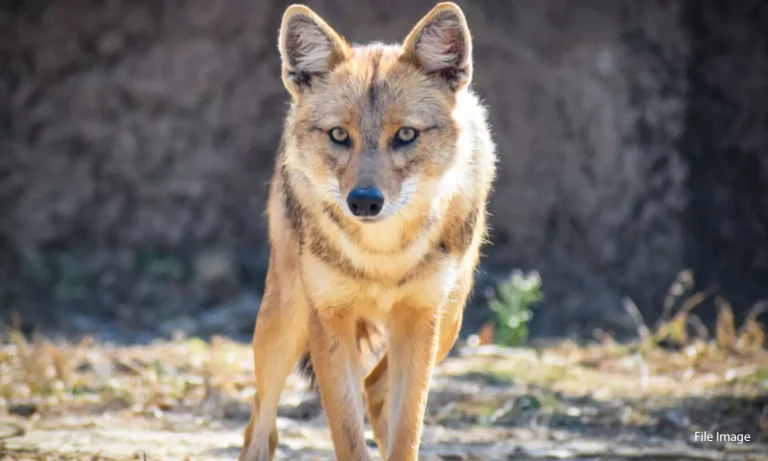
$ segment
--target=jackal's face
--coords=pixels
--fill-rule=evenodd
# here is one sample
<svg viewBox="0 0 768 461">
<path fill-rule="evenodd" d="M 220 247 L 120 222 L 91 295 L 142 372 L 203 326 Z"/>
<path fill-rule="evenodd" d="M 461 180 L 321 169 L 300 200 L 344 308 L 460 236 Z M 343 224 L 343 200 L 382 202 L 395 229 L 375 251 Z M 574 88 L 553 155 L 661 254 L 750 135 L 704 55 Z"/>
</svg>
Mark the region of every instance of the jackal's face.
<svg viewBox="0 0 768 461">
<path fill-rule="evenodd" d="M 294 100 L 294 111 L 286 126 L 286 162 L 303 173 L 326 203 L 338 208 L 349 217 L 364 221 L 378 221 L 395 215 L 406 216 L 422 213 L 433 197 L 446 189 L 446 176 L 459 150 L 459 130 L 452 114 L 459 94 L 471 78 L 471 42 L 465 19 L 459 7 L 452 3 L 441 3 L 419 22 L 401 45 L 383 45 L 353 46 L 344 41 L 331 27 L 307 7 L 296 5 L 289 7 L 284 16 L 280 33 L 283 81 Z"/>
</svg>

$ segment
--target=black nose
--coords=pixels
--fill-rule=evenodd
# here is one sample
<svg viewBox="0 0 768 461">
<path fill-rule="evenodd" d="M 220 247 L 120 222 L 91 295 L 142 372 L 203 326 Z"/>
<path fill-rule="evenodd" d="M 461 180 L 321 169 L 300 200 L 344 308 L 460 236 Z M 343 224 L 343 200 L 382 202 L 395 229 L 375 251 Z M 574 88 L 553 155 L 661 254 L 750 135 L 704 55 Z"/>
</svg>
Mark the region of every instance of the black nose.
<svg viewBox="0 0 768 461">
<path fill-rule="evenodd" d="M 366 217 L 376 216 L 380 213 L 384 203 L 384 198 L 380 191 L 374 187 L 366 187 L 364 188 L 355 188 L 348 194 L 347 203 L 351 211 L 355 216 Z"/>
</svg>

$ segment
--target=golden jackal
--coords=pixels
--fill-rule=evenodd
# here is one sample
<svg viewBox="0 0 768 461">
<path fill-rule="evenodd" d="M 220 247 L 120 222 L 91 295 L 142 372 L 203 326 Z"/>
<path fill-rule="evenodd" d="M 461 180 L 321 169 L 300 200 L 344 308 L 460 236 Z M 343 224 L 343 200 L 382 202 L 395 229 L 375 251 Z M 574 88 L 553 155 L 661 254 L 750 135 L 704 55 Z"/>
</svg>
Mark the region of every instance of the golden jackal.
<svg viewBox="0 0 768 461">
<path fill-rule="evenodd" d="M 291 5 L 284 14 L 279 37 L 283 82 L 292 98 L 281 139 L 267 206 L 271 251 L 266 287 L 253 338 L 257 394 L 240 457 L 241 461 L 269 460 L 273 458 L 278 440 L 275 422 L 280 394 L 289 373 L 302 355 L 310 356 L 338 459 L 369 460 L 364 434 L 364 418 L 366 409 L 382 459 L 400 461 L 417 460 L 429 384 L 435 363 L 444 358 L 456 340 L 486 229 L 486 203 L 495 173 L 495 151 L 482 105 L 468 87 L 472 75 L 471 38 L 463 12 L 454 3 L 440 3 L 415 26 L 402 45 L 350 45 L 307 6 Z M 359 340 L 373 331 L 385 332 L 387 350 L 364 379 Z"/>
</svg>

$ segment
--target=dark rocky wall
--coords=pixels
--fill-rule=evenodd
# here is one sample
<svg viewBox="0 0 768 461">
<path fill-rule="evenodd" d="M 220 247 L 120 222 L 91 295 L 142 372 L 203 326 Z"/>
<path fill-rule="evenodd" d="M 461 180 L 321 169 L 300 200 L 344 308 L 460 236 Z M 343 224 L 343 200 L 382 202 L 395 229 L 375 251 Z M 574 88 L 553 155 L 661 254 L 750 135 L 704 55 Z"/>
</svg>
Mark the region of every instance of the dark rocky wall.
<svg viewBox="0 0 768 461">
<path fill-rule="evenodd" d="M 689 61 L 688 74 L 690 88 L 685 131 L 680 141 L 680 149 L 689 167 L 688 187 L 691 200 L 684 219 L 685 261 L 696 270 L 699 288 L 716 287 L 737 305 L 748 306 L 756 299 L 768 299 L 768 4 L 760 1 L 729 2 L 708 0 L 690 0 L 687 5 L 685 26 L 694 44 Z"/>
<path fill-rule="evenodd" d="M 276 37 L 279 18 L 289 2 L 245 0 L 37 0 L 4 2 L 0 12 L 0 156 L 0 310 L 19 309 L 27 318 L 67 320 L 69 312 L 89 312 L 139 325 L 213 304 L 262 283 L 265 263 L 263 208 L 272 161 L 287 97 L 280 83 Z M 487 1 L 461 2 L 474 33 L 475 88 L 487 102 L 500 156 L 499 175 L 491 205 L 494 248 L 486 250 L 485 266 L 491 273 L 517 267 L 541 270 L 547 294 L 546 310 L 537 317 L 539 331 L 560 332 L 598 324 L 622 325 L 621 296 L 630 296 L 650 318 L 659 312 L 666 289 L 680 270 L 692 264 L 707 282 L 722 279 L 730 290 L 743 290 L 742 305 L 756 299 L 766 266 L 766 87 L 765 6 L 757 0 L 718 10 L 719 2 L 610 0 L 501 2 Z M 422 1 L 326 1 L 308 3 L 351 41 L 399 41 L 434 3 Z M 208 287 L 210 267 L 220 267 L 229 283 Z"/>
</svg>

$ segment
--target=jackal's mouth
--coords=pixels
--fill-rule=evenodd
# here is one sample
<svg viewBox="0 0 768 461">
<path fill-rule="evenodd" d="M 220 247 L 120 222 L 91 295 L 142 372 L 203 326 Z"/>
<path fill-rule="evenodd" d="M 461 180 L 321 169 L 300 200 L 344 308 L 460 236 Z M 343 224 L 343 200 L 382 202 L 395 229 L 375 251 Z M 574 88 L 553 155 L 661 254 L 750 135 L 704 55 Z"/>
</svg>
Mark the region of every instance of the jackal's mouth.
<svg viewBox="0 0 768 461">
<path fill-rule="evenodd" d="M 388 217 L 384 216 L 379 216 L 375 217 L 355 217 L 356 220 L 360 222 L 367 223 L 375 223 L 380 222 L 386 219 Z"/>
</svg>

